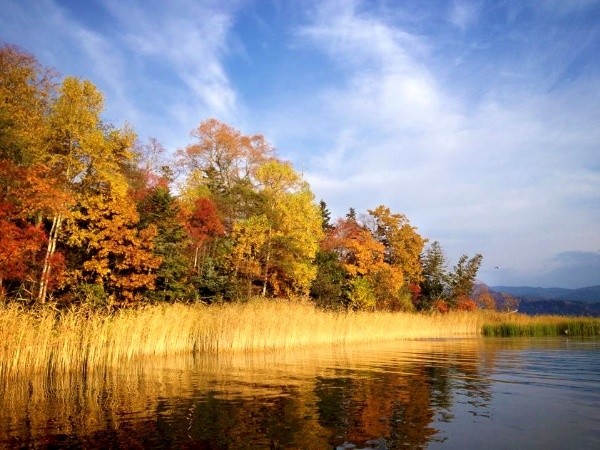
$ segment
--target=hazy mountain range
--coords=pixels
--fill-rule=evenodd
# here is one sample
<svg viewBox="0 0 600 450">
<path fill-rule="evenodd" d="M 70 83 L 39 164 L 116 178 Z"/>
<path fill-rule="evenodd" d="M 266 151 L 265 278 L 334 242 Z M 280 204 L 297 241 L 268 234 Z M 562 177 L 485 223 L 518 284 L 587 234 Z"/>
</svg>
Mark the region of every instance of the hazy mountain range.
<svg viewBox="0 0 600 450">
<path fill-rule="evenodd" d="M 524 286 L 515 287 L 513 286 L 492 286 L 489 288 L 492 293 L 508 293 L 515 297 L 518 301 L 519 307 L 519 312 L 530 314 L 548 314 L 573 315 L 600 316 L 600 285 L 576 289 L 556 288 L 544 288 Z"/>
</svg>

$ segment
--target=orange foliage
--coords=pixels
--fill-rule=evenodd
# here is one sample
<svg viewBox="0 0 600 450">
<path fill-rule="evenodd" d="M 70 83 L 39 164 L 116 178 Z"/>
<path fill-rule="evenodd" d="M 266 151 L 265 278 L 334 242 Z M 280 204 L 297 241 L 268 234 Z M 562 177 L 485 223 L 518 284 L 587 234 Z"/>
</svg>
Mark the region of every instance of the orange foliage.
<svg viewBox="0 0 600 450">
<path fill-rule="evenodd" d="M 488 287 L 480 287 L 480 292 L 478 292 L 475 298 L 478 307 L 482 309 L 495 310 L 496 308 L 496 302 L 493 296 L 487 288 Z"/>
<path fill-rule="evenodd" d="M 433 309 L 441 313 L 446 313 L 450 310 L 448 303 L 444 300 L 439 299 L 435 301 L 432 306 Z"/>
<path fill-rule="evenodd" d="M 20 220 L 10 220 L 11 207 L 6 202 L 0 203 L 0 280 L 24 280 L 31 271 L 31 266 L 36 254 L 40 251 L 46 240 L 46 236 L 41 227 L 37 227 Z"/>
<path fill-rule="evenodd" d="M 249 178 L 255 168 L 272 158 L 274 154 L 274 149 L 266 141 L 262 135 L 245 136 L 232 127 L 213 118 L 211 118 L 200 123 L 197 129 L 192 131 L 191 136 L 197 140 L 194 144 L 189 145 L 185 150 L 179 152 L 179 164 L 191 171 L 198 170 L 211 174 L 223 187 L 230 188 L 236 181 Z"/>
<path fill-rule="evenodd" d="M 475 302 L 475 301 L 468 297 L 464 296 L 460 296 L 456 301 L 456 308 L 457 310 L 468 311 L 473 311 L 475 310 L 477 306 Z"/>
<path fill-rule="evenodd" d="M 378 267 L 384 263 L 384 246 L 373 237 L 370 231 L 360 226 L 356 221 L 349 219 L 339 219 L 335 226 L 326 236 L 323 242 L 323 249 L 337 253 L 344 268 L 347 273 L 352 276 L 360 276 L 376 271 Z"/>
<path fill-rule="evenodd" d="M 153 288 L 155 277 L 153 271 L 160 266 L 161 259 L 153 254 L 153 241 L 157 230 L 152 226 L 142 230 L 137 230 L 138 217 L 134 206 L 128 202 L 93 197 L 86 200 L 85 207 L 77 214 L 69 225 L 71 234 L 69 243 L 78 247 L 85 247 L 89 256 L 80 269 L 73 272 L 75 279 L 81 278 L 85 281 L 97 284 L 103 284 L 106 292 L 113 294 L 116 298 L 128 301 L 137 300 L 139 291 Z"/>
</svg>

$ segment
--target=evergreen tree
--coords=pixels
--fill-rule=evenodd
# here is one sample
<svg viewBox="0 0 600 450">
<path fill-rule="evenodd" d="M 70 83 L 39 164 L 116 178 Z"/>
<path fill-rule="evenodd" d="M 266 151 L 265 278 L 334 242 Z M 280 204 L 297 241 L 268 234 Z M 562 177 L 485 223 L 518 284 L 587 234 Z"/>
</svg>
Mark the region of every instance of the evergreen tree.
<svg viewBox="0 0 600 450">
<path fill-rule="evenodd" d="M 462 298 L 467 298 L 471 296 L 476 277 L 483 258 L 481 254 L 477 254 L 471 258 L 463 254 L 459 259 L 457 264 L 449 275 L 450 300 L 452 304 L 456 304 L 457 301 Z"/>
<path fill-rule="evenodd" d="M 435 301 L 443 299 L 447 292 L 448 278 L 446 263 L 446 258 L 442 249 L 438 241 L 434 241 L 427 249 L 422 258 L 423 276 L 423 280 L 421 284 L 421 300 L 419 305 L 420 309 L 428 309 Z"/>
<path fill-rule="evenodd" d="M 187 285 L 188 266 L 189 260 L 187 256 L 188 243 L 186 231 L 180 220 L 179 206 L 176 199 L 171 193 L 167 185 L 163 183 L 158 185 L 151 189 L 138 205 L 140 216 L 140 226 L 144 228 L 153 224 L 157 229 L 157 234 L 154 241 L 155 248 L 154 253 L 162 258 L 162 263 L 156 272 L 155 291 L 151 294 L 155 298 L 161 300 L 178 300 L 190 298 L 190 290 Z"/>
<path fill-rule="evenodd" d="M 357 218 L 355 209 L 352 207 L 350 207 L 348 213 L 346 214 L 346 218 L 352 221 L 356 222 Z"/>
<path fill-rule="evenodd" d="M 325 201 L 324 200 L 320 200 L 319 205 L 321 214 L 322 222 L 322 228 L 324 232 L 326 232 L 330 231 L 333 227 L 331 223 L 331 214 L 327 207 L 327 205 Z"/>
</svg>

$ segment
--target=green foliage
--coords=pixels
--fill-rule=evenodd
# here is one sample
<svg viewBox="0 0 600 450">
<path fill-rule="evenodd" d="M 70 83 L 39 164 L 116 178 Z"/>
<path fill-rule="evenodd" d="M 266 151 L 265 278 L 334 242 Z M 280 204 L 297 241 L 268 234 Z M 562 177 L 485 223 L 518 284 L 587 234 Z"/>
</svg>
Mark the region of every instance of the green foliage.
<svg viewBox="0 0 600 450">
<path fill-rule="evenodd" d="M 377 301 L 376 295 L 370 282 L 365 277 L 358 277 L 350 281 L 348 294 L 349 306 L 358 310 L 371 310 L 375 309 Z"/>
<path fill-rule="evenodd" d="M 331 223 L 331 214 L 327 207 L 327 205 L 325 201 L 324 200 L 320 200 L 319 205 L 322 221 L 322 228 L 323 232 L 327 232 L 331 230 L 333 227 Z"/>
<path fill-rule="evenodd" d="M 446 269 L 446 258 L 439 242 L 434 241 L 428 248 L 421 259 L 423 270 L 423 280 L 420 285 L 421 289 L 421 296 L 417 302 L 419 310 L 430 310 L 441 305 L 446 305 L 452 308 L 467 310 L 475 309 L 476 303 L 471 298 L 476 277 L 482 261 L 482 255 L 478 254 L 471 258 L 466 255 L 461 256 L 451 272 Z"/>
<path fill-rule="evenodd" d="M 316 258 L 317 274 L 311 285 L 310 296 L 314 299 L 316 304 L 327 309 L 338 309 L 346 306 L 347 300 L 344 295 L 344 291 L 346 280 L 346 274 L 340 262 L 336 253 L 321 249 L 317 254 Z"/>
<path fill-rule="evenodd" d="M 513 321 L 507 318 L 505 322 L 489 324 L 484 324 L 482 328 L 482 332 L 484 336 L 495 337 L 550 337 L 554 336 L 577 337 L 595 337 L 600 336 L 600 319 L 594 318 L 562 318 L 538 316 L 528 321 Z"/>
<path fill-rule="evenodd" d="M 73 295 L 82 306 L 94 309 L 100 309 L 108 307 L 109 303 L 109 295 L 105 292 L 103 284 L 79 283 L 76 287 L 75 291 Z"/>
<path fill-rule="evenodd" d="M 140 227 L 145 228 L 153 224 L 158 230 L 154 241 L 154 252 L 161 258 L 162 262 L 156 273 L 155 290 L 150 295 L 153 299 L 162 300 L 183 300 L 189 298 L 190 290 L 187 284 L 187 277 L 189 270 L 189 258 L 185 257 L 188 244 L 186 232 L 180 220 L 179 206 L 167 187 L 159 185 L 150 191 L 146 197 L 137 205 L 140 213 Z"/>
<path fill-rule="evenodd" d="M 477 274 L 483 258 L 481 254 L 478 254 L 471 258 L 466 255 L 462 255 L 459 259 L 457 264 L 449 275 L 449 280 L 450 300 L 455 303 L 460 297 L 470 297 L 473 291 L 473 288 Z"/>
<path fill-rule="evenodd" d="M 423 269 L 423 280 L 421 283 L 421 299 L 419 305 L 419 309 L 426 310 L 430 309 L 435 302 L 444 298 L 446 294 L 448 279 L 446 264 L 446 258 L 438 241 L 434 241 L 427 249 L 422 258 L 421 262 Z"/>
</svg>

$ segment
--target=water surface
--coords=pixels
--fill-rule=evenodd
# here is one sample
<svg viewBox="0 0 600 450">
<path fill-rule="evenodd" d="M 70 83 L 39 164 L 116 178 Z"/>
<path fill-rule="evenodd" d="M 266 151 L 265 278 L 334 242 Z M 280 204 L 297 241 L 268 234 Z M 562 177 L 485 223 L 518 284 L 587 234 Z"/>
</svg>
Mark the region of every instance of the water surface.
<svg viewBox="0 0 600 450">
<path fill-rule="evenodd" d="M 481 339 L 400 342 L 341 348 L 329 348 L 280 353 L 219 357 L 186 357 L 149 359 L 102 373 L 54 379 L 40 376 L 12 381 L 4 385 L 0 397 L 0 448 L 269 448 L 320 449 L 351 448 L 562 448 L 600 448 L 600 342 L 593 340 L 553 339 Z"/>
</svg>

